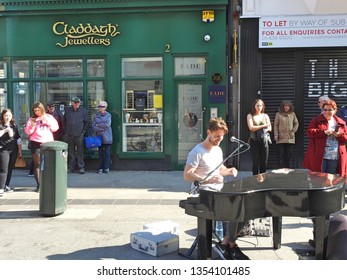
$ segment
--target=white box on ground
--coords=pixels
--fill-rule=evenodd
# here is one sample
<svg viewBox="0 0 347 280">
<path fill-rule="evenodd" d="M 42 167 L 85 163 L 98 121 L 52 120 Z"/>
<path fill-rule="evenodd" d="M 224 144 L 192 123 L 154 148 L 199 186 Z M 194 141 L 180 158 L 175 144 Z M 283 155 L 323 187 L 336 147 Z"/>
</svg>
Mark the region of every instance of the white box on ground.
<svg viewBox="0 0 347 280">
<path fill-rule="evenodd" d="M 134 249 L 156 257 L 175 251 L 179 250 L 179 239 L 178 235 L 167 232 L 163 232 L 155 229 L 147 229 L 136 232 L 130 234 L 130 243 L 132 248 Z"/>
<path fill-rule="evenodd" d="M 173 233 L 174 234 L 178 234 L 179 232 L 179 225 L 170 220 L 163 220 L 165 221 L 155 222 L 143 225 L 143 230 L 152 228 L 160 231 Z"/>
</svg>

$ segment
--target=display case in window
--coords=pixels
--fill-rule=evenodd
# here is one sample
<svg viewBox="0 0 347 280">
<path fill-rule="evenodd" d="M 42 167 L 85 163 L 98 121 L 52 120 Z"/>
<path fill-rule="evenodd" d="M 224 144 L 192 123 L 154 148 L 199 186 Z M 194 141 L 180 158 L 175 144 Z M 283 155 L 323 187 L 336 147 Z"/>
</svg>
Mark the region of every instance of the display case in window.
<svg viewBox="0 0 347 280">
<path fill-rule="evenodd" d="M 137 111 L 146 110 L 150 110 L 156 108 L 161 108 L 161 106 L 159 106 L 155 107 L 155 97 L 160 95 L 155 93 L 155 90 L 128 90 L 126 91 L 125 102 L 125 108 L 128 110 L 139 110 Z M 160 96 L 162 96 L 161 93 Z"/>
<path fill-rule="evenodd" d="M 157 109 L 155 106 L 154 102 L 156 94 L 154 90 L 128 90 L 126 93 L 125 107 L 123 110 L 123 152 L 163 152 L 162 139 L 162 135 L 163 131 L 162 126 L 163 117 L 162 106 L 157 104 Z"/>
</svg>

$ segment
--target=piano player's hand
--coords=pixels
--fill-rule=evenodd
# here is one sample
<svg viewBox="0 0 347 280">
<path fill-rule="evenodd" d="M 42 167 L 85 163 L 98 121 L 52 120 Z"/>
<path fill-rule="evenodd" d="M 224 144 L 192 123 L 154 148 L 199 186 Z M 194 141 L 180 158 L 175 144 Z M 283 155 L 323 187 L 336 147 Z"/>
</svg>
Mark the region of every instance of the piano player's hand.
<svg viewBox="0 0 347 280">
<path fill-rule="evenodd" d="M 238 173 L 238 170 L 236 168 L 232 167 L 233 168 L 229 168 L 230 176 L 232 176 L 236 177 Z"/>
<path fill-rule="evenodd" d="M 203 184 L 216 184 L 223 183 L 224 181 L 224 177 L 221 175 L 215 175 L 213 176 L 207 180 L 203 182 L 205 183 Z"/>
</svg>

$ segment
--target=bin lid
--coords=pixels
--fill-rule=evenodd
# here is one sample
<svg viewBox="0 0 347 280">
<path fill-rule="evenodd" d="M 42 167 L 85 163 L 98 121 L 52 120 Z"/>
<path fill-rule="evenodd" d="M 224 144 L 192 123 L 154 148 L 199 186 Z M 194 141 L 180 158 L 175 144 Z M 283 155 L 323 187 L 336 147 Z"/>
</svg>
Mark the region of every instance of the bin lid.
<svg viewBox="0 0 347 280">
<path fill-rule="evenodd" d="M 64 142 L 60 141 L 49 141 L 51 142 L 46 142 L 41 144 L 40 147 L 41 150 L 66 150 L 68 148 L 68 144 Z"/>
</svg>

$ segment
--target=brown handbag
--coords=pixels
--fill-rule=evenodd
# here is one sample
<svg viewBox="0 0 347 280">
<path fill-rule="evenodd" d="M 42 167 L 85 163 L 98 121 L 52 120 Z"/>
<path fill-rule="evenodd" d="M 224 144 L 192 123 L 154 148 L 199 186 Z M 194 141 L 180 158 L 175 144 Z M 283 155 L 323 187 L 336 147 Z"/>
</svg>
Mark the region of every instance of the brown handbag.
<svg viewBox="0 0 347 280">
<path fill-rule="evenodd" d="M 17 157 L 15 164 L 16 169 L 17 168 L 21 168 L 26 167 L 26 161 L 21 157 Z"/>
</svg>

